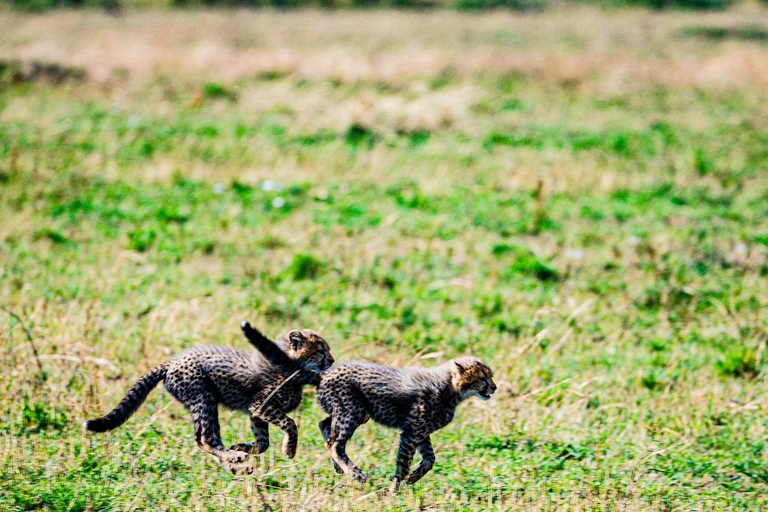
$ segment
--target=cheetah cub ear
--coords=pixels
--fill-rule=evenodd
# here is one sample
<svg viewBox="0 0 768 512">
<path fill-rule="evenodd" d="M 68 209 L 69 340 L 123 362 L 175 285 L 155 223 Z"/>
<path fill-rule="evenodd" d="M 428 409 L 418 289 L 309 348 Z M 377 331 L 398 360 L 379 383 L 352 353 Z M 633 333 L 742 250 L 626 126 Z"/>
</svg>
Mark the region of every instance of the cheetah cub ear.
<svg viewBox="0 0 768 512">
<path fill-rule="evenodd" d="M 479 362 L 469 358 L 463 358 L 456 360 L 452 360 L 455 368 L 455 374 L 463 381 L 474 380 L 474 379 L 482 376 L 482 371 L 480 368 Z"/>
<path fill-rule="evenodd" d="M 457 361 L 458 360 L 453 360 L 453 362 L 459 374 L 463 374 L 467 373 L 468 369 L 468 368 Z"/>
<path fill-rule="evenodd" d="M 296 351 L 300 350 L 304 345 L 307 339 L 301 331 L 297 330 L 293 330 L 288 333 L 288 340 L 290 349 Z"/>
</svg>

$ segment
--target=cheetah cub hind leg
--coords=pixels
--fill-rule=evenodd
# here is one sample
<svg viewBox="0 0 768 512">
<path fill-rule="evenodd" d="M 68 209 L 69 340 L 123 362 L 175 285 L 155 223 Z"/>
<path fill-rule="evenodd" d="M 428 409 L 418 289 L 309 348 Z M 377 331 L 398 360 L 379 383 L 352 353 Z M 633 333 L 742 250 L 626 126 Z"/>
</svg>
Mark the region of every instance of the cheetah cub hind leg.
<svg viewBox="0 0 768 512">
<path fill-rule="evenodd" d="M 222 446 L 216 447 L 212 446 L 205 441 L 200 441 L 197 444 L 200 449 L 213 456 L 218 463 L 234 474 L 249 474 L 253 472 L 253 467 L 246 462 L 250 454 L 246 451 L 242 451 L 227 449 Z"/>
<path fill-rule="evenodd" d="M 217 462 L 235 474 L 250 473 L 254 470 L 248 464 L 244 464 L 250 454 L 243 451 L 229 450 L 223 446 L 218 418 L 218 407 L 215 399 L 210 393 L 200 392 L 195 394 L 196 400 L 187 402 L 192 419 L 196 444 L 201 450 L 212 455 Z"/>
</svg>

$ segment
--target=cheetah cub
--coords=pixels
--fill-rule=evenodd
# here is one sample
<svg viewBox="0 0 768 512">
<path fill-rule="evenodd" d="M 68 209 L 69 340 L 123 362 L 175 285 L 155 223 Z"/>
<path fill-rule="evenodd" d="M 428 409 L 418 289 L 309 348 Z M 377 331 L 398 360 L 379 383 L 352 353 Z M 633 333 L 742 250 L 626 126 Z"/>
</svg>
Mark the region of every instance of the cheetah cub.
<svg viewBox="0 0 768 512">
<path fill-rule="evenodd" d="M 327 369 L 335 362 L 327 343 L 321 336 L 310 330 L 293 330 L 278 338 L 278 343 L 268 341 L 279 348 L 296 373 L 293 379 L 283 366 L 274 366 L 258 352 L 222 347 L 198 347 L 183 352 L 151 370 L 135 383 L 115 409 L 100 418 L 86 421 L 83 425 L 89 432 L 105 432 L 121 426 L 139 407 L 153 388 L 162 380 L 169 393 L 189 410 L 193 424 L 196 444 L 233 473 L 251 473 L 254 469 L 244 461 L 252 454 L 265 452 L 269 445 L 268 424 L 273 424 L 284 432 L 283 451 L 288 458 L 293 458 L 296 452 L 298 431 L 295 422 L 285 414 L 296 409 L 301 402 L 303 382 L 317 380 L 311 374 Z M 218 404 L 230 409 L 246 412 L 250 415 L 252 431 L 256 442 L 235 444 L 226 450 L 222 443 L 218 415 Z"/>
<path fill-rule="evenodd" d="M 321 406 L 329 416 L 320 422 L 319 426 L 337 472 L 350 474 L 356 481 L 367 482 L 367 475 L 349 459 L 345 451 L 346 445 L 356 429 L 371 418 L 378 423 L 401 431 L 395 474 L 392 483 L 393 491 L 403 480 L 412 485 L 423 477 L 434 466 L 435 456 L 429 435 L 449 424 L 459 403 L 474 395 L 486 401 L 496 390 L 492 370 L 475 357 L 462 357 L 434 368 L 396 368 L 378 364 L 359 362 L 346 363 L 310 376 L 315 379 L 319 378 L 317 397 Z M 286 365 L 290 362 L 279 347 L 250 326 L 247 322 L 243 322 L 242 329 L 251 343 L 275 364 Z M 421 454 L 421 462 L 412 473 L 410 469 L 416 449 Z"/>
</svg>

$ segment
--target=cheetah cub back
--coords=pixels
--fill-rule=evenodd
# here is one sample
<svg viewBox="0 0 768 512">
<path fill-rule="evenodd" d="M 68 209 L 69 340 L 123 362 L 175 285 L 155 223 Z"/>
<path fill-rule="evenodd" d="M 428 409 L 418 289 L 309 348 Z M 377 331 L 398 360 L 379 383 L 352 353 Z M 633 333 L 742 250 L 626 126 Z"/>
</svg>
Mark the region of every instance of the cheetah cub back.
<svg viewBox="0 0 768 512">
<path fill-rule="evenodd" d="M 234 473 L 251 473 L 254 469 L 244 461 L 252 454 L 265 452 L 269 445 L 268 424 L 275 425 L 284 432 L 283 451 L 288 458 L 293 458 L 297 447 L 298 431 L 295 422 L 286 415 L 301 403 L 303 383 L 317 378 L 311 375 L 330 367 L 334 361 L 327 343 L 322 337 L 312 330 L 293 330 L 279 338 L 277 343 L 267 340 L 280 349 L 285 358 L 274 365 L 257 351 L 247 351 L 224 347 L 199 347 L 183 352 L 151 370 L 135 383 L 117 406 L 105 416 L 84 422 L 83 427 L 90 432 L 105 432 L 119 427 L 138 409 L 152 389 L 162 380 L 172 396 L 187 408 L 191 415 L 196 445 Z M 255 443 L 238 443 L 227 449 L 223 446 L 218 418 L 218 405 L 249 414 Z"/>
</svg>

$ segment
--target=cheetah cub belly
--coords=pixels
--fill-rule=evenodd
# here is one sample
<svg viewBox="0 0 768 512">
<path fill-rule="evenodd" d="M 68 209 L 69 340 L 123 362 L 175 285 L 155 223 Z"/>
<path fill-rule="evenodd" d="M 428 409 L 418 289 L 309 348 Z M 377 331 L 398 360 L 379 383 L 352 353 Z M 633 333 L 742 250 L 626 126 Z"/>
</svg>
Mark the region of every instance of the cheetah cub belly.
<svg viewBox="0 0 768 512">
<path fill-rule="evenodd" d="M 268 424 L 272 424 L 284 431 L 283 452 L 292 459 L 297 449 L 298 431 L 295 422 L 286 415 L 302 402 L 302 381 L 312 380 L 309 375 L 330 367 L 334 361 L 327 344 L 323 338 L 311 330 L 294 330 L 279 338 L 279 347 L 292 367 L 302 371 L 302 380 L 292 378 L 285 365 L 274 365 L 258 352 L 222 347 L 200 347 L 185 351 L 151 370 L 135 383 L 115 409 L 100 418 L 86 421 L 83 426 L 90 432 L 105 432 L 121 426 L 139 407 L 153 388 L 162 380 L 170 394 L 187 408 L 191 416 L 196 444 L 233 473 L 251 473 L 254 469 L 244 461 L 252 454 L 264 452 L 269 447 Z M 218 415 L 218 405 L 249 414 L 255 443 L 238 443 L 227 449 L 222 444 Z"/>
<path fill-rule="evenodd" d="M 496 390 L 491 369 L 475 357 L 463 357 L 431 369 L 411 368 L 402 369 L 371 363 L 347 363 L 322 372 L 317 392 L 318 401 L 329 416 L 320 422 L 319 426 L 338 473 L 348 473 L 359 482 L 367 481 L 367 475 L 350 460 L 345 450 L 347 443 L 357 428 L 371 418 L 378 423 L 401 431 L 396 467 L 392 483 L 393 491 L 403 480 L 412 485 L 433 468 L 435 457 L 430 438 L 430 434 L 452 422 L 457 405 L 469 397 L 477 396 L 486 401 Z M 409 470 L 417 449 L 423 459 L 413 472 Z"/>
</svg>

